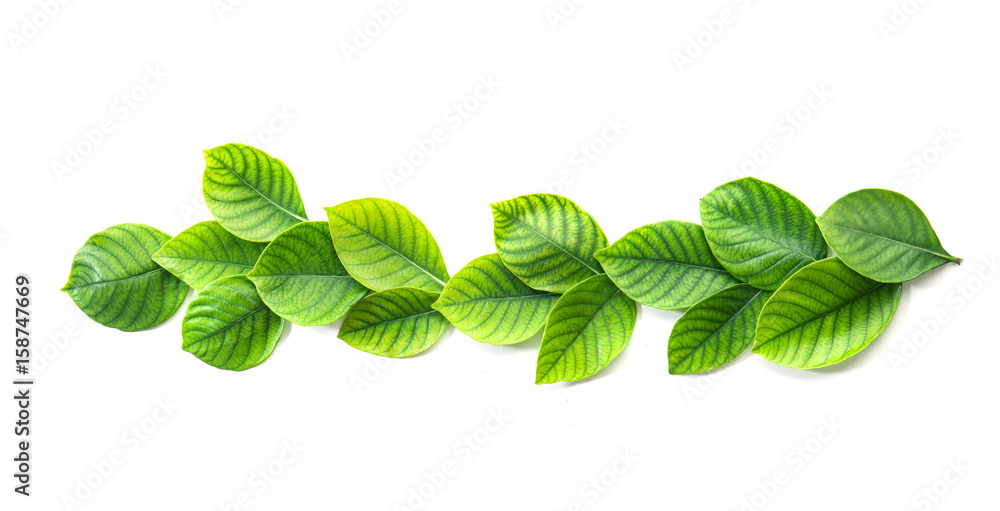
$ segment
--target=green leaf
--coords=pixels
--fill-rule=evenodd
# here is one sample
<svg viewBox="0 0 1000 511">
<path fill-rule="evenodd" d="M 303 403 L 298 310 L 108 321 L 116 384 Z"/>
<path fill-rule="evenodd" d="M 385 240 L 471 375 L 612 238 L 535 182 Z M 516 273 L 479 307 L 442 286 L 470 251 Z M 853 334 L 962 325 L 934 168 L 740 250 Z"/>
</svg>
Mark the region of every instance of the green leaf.
<svg viewBox="0 0 1000 511">
<path fill-rule="evenodd" d="M 608 365 L 625 347 L 633 331 L 637 313 L 635 302 L 618 289 L 607 275 L 601 274 L 592 277 L 576 285 L 560 297 L 551 311 L 545 328 L 536 366 L 536 384 L 579 380 L 593 375 Z"/>
<path fill-rule="evenodd" d="M 200 290 L 218 278 L 231 275 L 245 274 L 251 270 L 266 244 L 247 241 L 237 237 L 225 229 L 216 221 L 204 221 L 190 227 L 167 242 L 152 257 L 154 261 L 195 289 Z"/>
<path fill-rule="evenodd" d="M 757 320 L 762 308 L 773 292 L 756 289 L 743 283 L 720 291 L 689 308 L 675 324 L 671 332 L 668 343 L 669 374 L 692 374 L 705 372 L 723 365 L 735 359 L 752 341 L 756 330 Z"/>
<path fill-rule="evenodd" d="M 725 288 L 739 284 L 739 280 L 728 273 L 716 259 L 709 246 L 702 227 L 696 224 L 682 221 L 663 221 L 638 228 L 628 233 L 609 247 L 597 252 L 595 256 L 615 284 L 631 298 L 642 304 L 666 310 L 688 307 Z"/>
<path fill-rule="evenodd" d="M 288 168 L 281 160 L 271 157 L 261 150 L 240 144 L 228 144 L 204 151 L 206 166 L 203 177 L 203 195 L 209 210 L 224 228 L 239 237 L 249 241 L 264 242 L 272 240 L 277 234 L 298 223 L 307 220 L 305 210 L 295 180 Z"/>
<path fill-rule="evenodd" d="M 261 297 L 270 309 L 283 318 L 299 325 L 312 326 L 329 324 L 340 318 L 358 301 L 365 296 L 368 290 L 351 277 L 340 262 L 331 239 L 328 222 L 315 221 L 300 223 L 279 234 L 266 248 L 254 268 L 247 276 L 255 285 Z"/>
<path fill-rule="evenodd" d="M 559 295 L 530 288 L 514 275 L 503 263 L 498 254 L 490 254 L 476 259 L 456 273 L 448 283 L 434 307 L 462 332 L 480 342 L 501 345 L 518 343 L 530 338 L 543 327 L 547 316 Z"/>
<path fill-rule="evenodd" d="M 912 200 L 897 192 L 879 189 L 865 189 L 843 196 L 832 205 L 816 220 L 824 236 L 835 252 L 849 267 L 867 277 L 882 282 L 904 282 L 915 278 L 930 270 L 950 262 L 961 264 L 961 259 L 950 255 L 943 247 L 926 216 Z"/>
<path fill-rule="evenodd" d="M 827 248 L 822 235 L 815 222 L 815 216 L 807 206 L 794 196 L 772 184 L 748 177 L 727 183 L 718 187 L 703 198 L 700 205 L 702 223 L 711 249 L 722 265 L 735 276 L 760 289 L 773 290 L 800 268 L 826 256 Z"/>
<path fill-rule="evenodd" d="M 90 237 L 74 256 L 68 281 L 63 289 L 86 315 L 102 325 L 129 332 L 150 329 L 164 322 L 176 312 L 187 294 L 188 286 L 153 261 L 151 257 L 171 236 L 145 224 L 119 224 Z"/>
<path fill-rule="evenodd" d="M 222 369 L 238 371 L 256 366 L 269 357 L 277 343 L 284 328 L 284 320 L 269 310 L 259 296 L 253 284 L 243 275 L 223 277 L 210 284 L 189 304 L 182 326 L 183 349 L 210 365 Z"/>
<path fill-rule="evenodd" d="M 449 277 L 439 246 L 427 228 L 416 216 L 403 206 L 393 201 L 375 198 L 367 198 L 347 202 L 326 209 L 333 241 L 341 261 L 352 276 L 368 288 L 378 291 L 401 287 L 413 287 L 436 293 L 442 291 Z"/>
<path fill-rule="evenodd" d="M 441 336 L 448 325 L 447 320 L 431 306 L 440 295 L 416 288 L 396 288 L 373 293 L 362 299 L 348 312 L 337 336 L 357 349 L 376 355 L 396 358 L 413 356 L 431 347 Z"/>
<path fill-rule="evenodd" d="M 851 269 L 838 258 L 829 258 L 811 264 L 801 269 L 781 286 L 766 303 L 759 317 L 753 351 L 776 363 L 795 368 L 816 368 L 838 363 L 860 351 L 882 332 L 894 314 L 900 299 L 902 284 L 880 283 L 864 277 Z"/>
<path fill-rule="evenodd" d="M 557 293 L 564 293 L 576 284 L 603 271 L 593 253 L 608 246 L 608 241 L 603 231 L 594 219 L 573 202 L 561 196 L 549 194 L 533 194 L 491 204 L 494 220 L 494 233 L 496 248 L 505 265 L 526 284 L 535 289 Z"/>
</svg>

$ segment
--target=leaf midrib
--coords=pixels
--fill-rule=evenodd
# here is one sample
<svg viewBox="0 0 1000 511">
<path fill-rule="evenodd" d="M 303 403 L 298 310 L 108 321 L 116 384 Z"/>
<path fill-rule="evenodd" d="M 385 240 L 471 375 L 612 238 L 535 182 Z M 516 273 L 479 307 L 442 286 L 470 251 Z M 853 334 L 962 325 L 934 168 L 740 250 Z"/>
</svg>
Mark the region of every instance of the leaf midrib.
<svg viewBox="0 0 1000 511">
<path fill-rule="evenodd" d="M 528 230 L 540 237 L 559 249 L 572 258 L 576 260 L 596 275 L 603 273 L 590 266 L 587 262 L 582 260 L 562 246 L 524 222 L 502 210 L 496 210 L 514 222 L 524 227 Z"/>
<path fill-rule="evenodd" d="M 70 287 L 65 287 L 63 291 L 67 291 L 92 287 L 96 287 L 106 285 L 122 283 L 130 280 L 144 278 L 155 273 L 166 271 L 164 268 L 157 268 L 140 274 L 127 277 L 109 280 L 93 282 L 81 285 Z"/>
<path fill-rule="evenodd" d="M 542 379 L 546 379 L 555 368 L 557 362 L 562 359 L 571 346 L 577 341 L 586 329 L 592 322 L 615 297 L 623 292 L 619 289 L 617 287 L 615 293 L 602 303 L 598 310 L 588 318 L 586 322 L 566 345 L 559 355 L 551 365 L 547 371 L 542 375 Z"/>
<path fill-rule="evenodd" d="M 559 295 L 557 295 L 550 293 L 539 293 L 535 294 L 530 294 L 513 296 L 497 297 L 489 297 L 477 298 L 454 302 L 446 304 L 443 304 L 439 307 L 452 307 L 481 302 L 490 302 L 527 299 L 539 299 L 543 298 L 550 299 L 554 297 L 558 298 Z"/>
<path fill-rule="evenodd" d="M 876 238 L 921 251 L 953 262 L 958 259 L 948 254 L 941 254 L 925 248 L 884 236 L 856 229 L 832 222 L 825 219 L 816 219 L 824 223 L 834 227 L 854 232 L 859 234 Z"/>
<path fill-rule="evenodd" d="M 436 314 L 440 314 L 440 312 L 436 310 L 431 310 L 429 311 L 420 313 L 386 320 L 364 326 L 364 327 L 346 332 L 347 334 L 351 334 L 380 327 L 380 326 L 400 322 L 409 320 L 427 315 Z"/>
<path fill-rule="evenodd" d="M 224 333 L 233 327 L 241 323 L 258 312 L 266 308 L 266 305 L 262 305 L 229 324 L 223 328 L 213 332 L 210 334 L 190 344 L 199 344 L 208 340 L 216 336 Z"/>
<path fill-rule="evenodd" d="M 259 190 L 248 182 L 233 169 L 213 154 L 209 153 L 207 155 L 238 179 L 246 186 L 268 202 L 287 214 L 303 222 L 308 221 L 308 219 L 300 216 L 284 207 L 265 195 Z"/>
<path fill-rule="evenodd" d="M 663 259 L 659 259 L 608 254 L 603 254 L 603 258 L 608 259 L 622 259 L 634 261 L 656 263 L 679 266 L 715 272 L 728 275 L 730 273 L 724 269 L 717 268 L 688 263 L 674 261 Z"/>
<path fill-rule="evenodd" d="M 225 264 L 239 266 L 244 266 L 252 268 L 254 264 L 212 259 L 208 259 L 196 257 L 161 256 L 154 256 L 153 261 L 162 260 L 192 261 L 216 264 Z"/>
<path fill-rule="evenodd" d="M 757 292 L 742 306 L 735 312 L 722 324 L 715 330 L 702 342 L 696 347 L 689 352 L 687 356 L 683 357 L 678 363 L 684 362 L 691 358 L 695 352 L 701 350 L 708 343 L 710 339 L 717 335 L 720 331 L 736 319 L 745 309 L 751 305 L 753 301 L 757 299 L 764 290 L 757 290 Z"/>
<path fill-rule="evenodd" d="M 817 259 L 781 241 L 775 239 L 769 236 L 765 233 L 757 229 L 728 212 L 716 206 L 710 202 L 707 202 L 707 205 L 717 211 L 751 231 L 770 241 L 807 258 L 811 261 L 817 261 Z"/>
<path fill-rule="evenodd" d="M 349 220 L 341 214 L 331 211 L 331 214 L 333 214 L 348 224 L 354 227 L 360 232 L 369 238 L 375 241 L 380 245 L 388 249 L 398 256 L 418 269 L 425 274 L 429 276 L 441 285 L 442 289 L 445 287 L 446 283 L 419 264 L 400 252 L 398 250 L 384 242 L 370 233 L 359 225 Z"/>
<path fill-rule="evenodd" d="M 755 349 L 759 346 L 767 345 L 775 340 L 784 336 L 790 332 L 802 328 L 807 325 L 823 318 L 851 304 L 885 286 L 890 285 L 897 285 L 899 284 L 880 283 L 879 284 L 865 292 L 837 306 L 798 324 L 772 337 L 766 341 L 762 342 L 754 347 Z"/>
</svg>

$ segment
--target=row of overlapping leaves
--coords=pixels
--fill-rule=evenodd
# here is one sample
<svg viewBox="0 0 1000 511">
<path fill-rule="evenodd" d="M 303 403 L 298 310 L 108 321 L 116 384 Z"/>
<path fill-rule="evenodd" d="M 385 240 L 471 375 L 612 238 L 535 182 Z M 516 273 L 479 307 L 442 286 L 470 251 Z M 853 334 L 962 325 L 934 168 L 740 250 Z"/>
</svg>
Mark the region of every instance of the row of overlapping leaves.
<svg viewBox="0 0 1000 511">
<path fill-rule="evenodd" d="M 945 251 L 920 208 L 904 196 L 887 190 L 867 189 L 844 196 L 818 218 L 800 200 L 771 184 L 748 177 L 719 186 L 700 201 L 702 225 L 670 220 L 638 227 L 611 245 L 596 220 L 567 198 L 549 194 L 526 195 L 492 205 L 496 252 L 475 259 L 450 278 L 437 243 L 425 225 L 403 205 L 384 199 L 356 199 L 326 209 L 328 221 L 308 221 L 295 180 L 284 163 L 255 148 L 231 143 L 205 152 L 204 198 L 215 220 L 198 223 L 174 237 L 144 224 L 120 224 L 92 236 L 76 254 L 65 290 L 86 314 L 103 325 L 127 331 L 147 330 L 165 321 L 180 307 L 190 286 L 199 292 L 189 305 L 182 324 L 183 349 L 215 367 L 237 371 L 253 367 L 271 356 L 287 321 L 304 326 L 327 325 L 344 317 L 338 336 L 353 347 L 375 355 L 406 358 L 432 347 L 450 324 L 479 342 L 500 345 L 520 343 L 543 331 L 536 369 L 536 383 L 580 380 L 600 371 L 623 350 L 632 335 L 638 303 L 660 309 L 684 309 L 667 342 L 670 373 L 699 373 L 727 364 L 753 343 L 753 352 L 788 367 L 815 368 L 837 363 L 859 352 L 884 330 L 899 304 L 902 283 L 948 262 L 961 262 Z M 828 242 L 839 256 L 828 258 Z"/>
</svg>

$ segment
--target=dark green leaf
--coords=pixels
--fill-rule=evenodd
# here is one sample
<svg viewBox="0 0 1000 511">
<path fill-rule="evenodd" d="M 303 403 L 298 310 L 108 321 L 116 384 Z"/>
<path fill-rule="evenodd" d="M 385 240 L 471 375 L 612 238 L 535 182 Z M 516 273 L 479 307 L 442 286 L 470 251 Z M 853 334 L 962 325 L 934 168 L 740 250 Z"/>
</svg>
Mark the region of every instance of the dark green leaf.
<svg viewBox="0 0 1000 511">
<path fill-rule="evenodd" d="M 549 315 L 543 336 L 536 367 L 536 384 L 578 380 L 592 376 L 605 367 L 624 349 L 633 331 L 637 313 L 635 302 L 618 289 L 606 275 L 600 273 L 576 285 L 559 298 Z"/>
<path fill-rule="evenodd" d="M 125 331 L 137 331 L 152 328 L 164 322 L 176 312 L 187 294 L 188 286 L 152 260 L 151 256 L 170 239 L 170 235 L 152 227 L 140 224 L 119 224 L 90 237 L 74 256 L 69 279 L 63 289 L 87 316 L 103 325 Z"/>
<path fill-rule="evenodd" d="M 519 197 L 491 205 L 494 219 L 494 233 L 496 248 L 505 265 L 526 284 L 535 289 L 563 294 L 575 284 L 604 271 L 594 256 L 595 252 L 608 246 L 607 238 L 595 220 L 572 201 L 561 196 L 549 194 L 534 194 Z"/>
<path fill-rule="evenodd" d="M 752 178 L 744 178 L 719 186 L 701 200 L 701 216 L 706 236 L 714 254 L 725 268 L 735 276 L 760 289 L 773 290 L 803 266 L 826 256 L 827 248 L 822 235 L 815 222 L 815 216 L 805 204 L 787 192 L 772 184 Z"/>
<path fill-rule="evenodd" d="M 297 224 L 280 234 L 267 246 L 256 265 L 247 276 L 256 286 L 261 297 L 268 307 L 280 316 L 296 324 L 307 326 L 326 325 L 339 319 L 369 291 L 349 275 L 339 260 L 330 237 L 328 222 L 313 221 Z"/>
<path fill-rule="evenodd" d="M 560 295 L 531 289 L 504 266 L 498 254 L 490 254 L 476 259 L 456 273 L 448 283 L 434 307 L 462 332 L 478 341 L 493 344 L 511 344 L 523 341 L 531 337 L 543 327 L 548 313 Z"/>
<path fill-rule="evenodd" d="M 901 284 L 880 283 L 864 277 L 851 269 L 838 258 L 830 258 L 805 266 L 784 283 L 766 303 L 759 317 L 753 351 L 778 364 L 796 368 L 816 368 L 838 363 L 862 350 L 884 330 L 895 312 L 901 296 Z"/>
<path fill-rule="evenodd" d="M 701 226 L 684 221 L 663 221 L 638 228 L 628 233 L 609 247 L 596 253 L 596 258 L 616 285 L 630 297 L 642 304 L 666 310 L 688 307 L 725 288 L 739 284 L 739 280 L 728 273 L 716 259 L 712 253 Z"/>
<path fill-rule="evenodd" d="M 828 208 L 816 221 L 839 258 L 850 267 L 865 276 L 881 282 L 904 282 L 915 278 L 930 270 L 950 262 L 960 263 L 961 259 L 950 255 L 943 247 L 927 218 L 915 203 L 903 195 L 893 191 L 878 189 L 865 189 L 844 196 Z"/>
<path fill-rule="evenodd" d="M 225 229 L 216 221 L 205 221 L 190 227 L 170 240 L 152 256 L 153 260 L 195 289 L 200 290 L 218 278 L 231 275 L 245 274 L 251 270 L 266 244 L 247 241 L 237 237 Z"/>
<path fill-rule="evenodd" d="M 222 278 L 210 284 L 189 304 L 182 327 L 183 349 L 210 365 L 222 369 L 238 371 L 254 367 L 268 358 L 279 340 L 284 326 L 284 320 L 269 310 L 259 296 L 253 284 L 243 275 Z"/>
<path fill-rule="evenodd" d="M 431 347 L 445 331 L 449 322 L 431 306 L 440 295 L 416 288 L 396 288 L 373 293 L 362 299 L 347 313 L 340 330 L 338 337 L 357 349 L 376 355 L 395 358 L 413 356 Z"/>
<path fill-rule="evenodd" d="M 705 372 L 725 364 L 736 358 L 753 341 L 758 315 L 772 292 L 757 289 L 743 283 L 718 292 L 689 308 L 675 324 L 671 332 L 668 343 L 669 373 L 674 374 L 691 374 Z"/>
</svg>

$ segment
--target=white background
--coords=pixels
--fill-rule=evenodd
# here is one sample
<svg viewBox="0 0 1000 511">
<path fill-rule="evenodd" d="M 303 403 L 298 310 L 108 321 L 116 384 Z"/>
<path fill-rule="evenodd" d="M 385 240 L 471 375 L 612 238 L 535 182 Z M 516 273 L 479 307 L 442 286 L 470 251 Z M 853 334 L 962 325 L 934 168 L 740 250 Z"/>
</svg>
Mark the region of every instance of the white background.
<svg viewBox="0 0 1000 511">
<path fill-rule="evenodd" d="M 36 388 L 32 411 L 33 497 L 14 496 L 12 478 L 4 475 L 2 509 L 57 509 L 115 451 L 124 459 L 75 509 L 229 509 L 246 492 L 254 509 L 398 509 L 446 461 L 457 466 L 421 509 L 676 509 L 739 510 L 744 499 L 769 509 L 984 509 L 995 505 L 999 450 L 996 402 L 998 383 L 996 216 L 1000 5 L 991 1 L 927 1 L 885 36 L 897 0 L 668 2 L 591 0 L 553 27 L 546 15 L 558 2 L 405 0 L 386 26 L 349 60 L 343 49 L 388 1 L 333 2 L 245 0 L 221 15 L 214 0 L 151 3 L 129 1 L 69 2 L 49 17 L 35 0 L 16 0 L 0 7 L 3 183 L 0 243 L 4 288 L 12 299 L 15 273 L 31 275 Z M 88 321 L 61 291 L 74 253 L 90 234 L 121 222 L 145 222 L 173 234 L 210 216 L 200 198 L 203 148 L 250 139 L 293 169 L 311 219 L 324 219 L 323 206 L 375 195 L 402 202 L 425 221 L 440 244 L 452 274 L 473 258 L 493 251 L 489 203 L 544 190 L 566 168 L 571 181 L 560 190 L 596 217 L 612 240 L 643 224 L 666 219 L 698 220 L 698 200 L 765 144 L 776 151 L 749 173 L 795 193 L 818 214 L 841 195 L 865 187 L 898 187 L 922 206 L 949 252 L 967 259 L 906 284 L 895 320 L 867 351 L 836 367 L 813 371 L 788 370 L 749 353 L 706 378 L 667 375 L 666 340 L 678 313 L 642 308 L 631 344 L 603 373 L 579 384 L 532 385 L 538 338 L 514 347 L 483 346 L 452 330 L 422 356 L 371 369 L 380 360 L 349 347 L 335 336 L 338 327 L 292 328 L 266 364 L 240 374 L 213 369 L 180 349 L 181 313 L 153 332 L 123 333 Z M 437 127 L 448 136 L 402 183 L 390 188 L 385 177 Z M 491 409 L 509 416 L 472 456 L 454 446 L 486 423 Z M 3 474 L 12 472 L 14 402 L 1 406 Z M 676 64 L 691 42 L 722 16 L 730 22 L 685 66 Z M 66 158 L 105 118 L 112 129 L 73 167 Z M 603 151 L 582 170 L 574 152 L 588 143 Z M 267 467 L 282 473 L 263 489 L 249 477 Z M 150 419 L 160 400 L 176 408 L 155 429 Z M 288 464 L 277 463 L 286 441 L 305 448 Z M 625 125 L 611 142 L 598 142 L 607 121 Z M 452 106 L 467 100 L 476 107 L 458 126 Z M 13 375 L 12 338 L 5 337 L 3 373 Z M 472 102 L 479 81 L 491 78 L 500 85 Z M 936 502 L 913 500 L 924 489 L 946 494 Z M 834 435 L 815 436 L 826 420 L 837 424 Z M 137 443 L 130 427 L 156 430 Z M 624 471 L 615 452 L 634 459 Z M 786 114 L 804 118 L 791 130 Z M 121 94 L 143 98 L 126 107 Z M 934 160 L 920 170 L 913 157 Z M 149 68 L 166 76 L 146 79 Z"/>
</svg>

